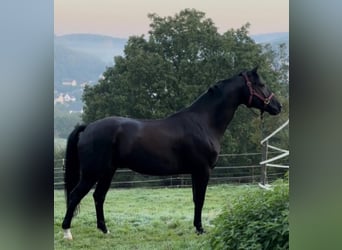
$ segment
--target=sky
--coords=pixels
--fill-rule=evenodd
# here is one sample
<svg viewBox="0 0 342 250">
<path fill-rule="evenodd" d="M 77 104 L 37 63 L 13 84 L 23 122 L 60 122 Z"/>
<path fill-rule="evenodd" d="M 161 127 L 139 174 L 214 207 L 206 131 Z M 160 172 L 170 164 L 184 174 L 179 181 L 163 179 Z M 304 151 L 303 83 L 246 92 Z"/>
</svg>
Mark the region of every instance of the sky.
<svg viewBox="0 0 342 250">
<path fill-rule="evenodd" d="M 138 35 L 147 34 L 149 29 L 150 19 L 146 16 L 150 13 L 155 13 L 162 17 L 167 16 L 173 16 L 177 13 L 186 8 L 192 8 L 206 13 L 206 17 L 212 19 L 219 32 L 222 33 L 232 28 L 237 29 L 248 22 L 252 25 L 249 30 L 251 35 L 276 32 L 289 32 L 289 0 L 185 0 L 175 0 L 171 1 L 159 0 L 70 0 L 54 0 L 54 31 L 56 35 L 62 35 L 76 33 L 86 33 L 107 35 L 115 37 L 127 38 L 132 35 Z"/>
</svg>

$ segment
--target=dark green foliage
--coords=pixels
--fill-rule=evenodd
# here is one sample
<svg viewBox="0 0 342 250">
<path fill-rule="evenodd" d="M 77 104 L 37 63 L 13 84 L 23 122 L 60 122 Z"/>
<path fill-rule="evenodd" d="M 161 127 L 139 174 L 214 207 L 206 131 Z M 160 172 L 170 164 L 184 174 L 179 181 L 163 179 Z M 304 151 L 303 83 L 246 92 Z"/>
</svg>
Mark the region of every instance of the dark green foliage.
<svg viewBox="0 0 342 250">
<path fill-rule="evenodd" d="M 289 210 L 289 184 L 282 181 L 278 181 L 272 185 L 274 190 L 254 189 L 250 189 L 243 192 L 239 197 L 235 197 L 224 209 L 223 211 L 215 221 L 215 230 L 211 236 L 210 243 L 213 249 L 239 249 L 243 250 L 247 249 L 252 250 L 263 249 L 289 249 L 289 224 L 288 220 Z"/>
</svg>

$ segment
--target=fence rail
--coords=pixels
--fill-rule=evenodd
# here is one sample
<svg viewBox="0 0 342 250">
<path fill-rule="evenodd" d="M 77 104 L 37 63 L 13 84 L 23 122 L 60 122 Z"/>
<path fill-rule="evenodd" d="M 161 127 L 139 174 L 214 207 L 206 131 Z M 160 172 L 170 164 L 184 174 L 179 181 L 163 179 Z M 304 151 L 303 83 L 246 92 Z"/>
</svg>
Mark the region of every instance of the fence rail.
<svg viewBox="0 0 342 250">
<path fill-rule="evenodd" d="M 241 154 L 223 154 L 219 155 L 218 165 L 213 170 L 210 178 L 209 185 L 215 184 L 232 183 L 257 183 L 260 181 L 261 171 L 259 163 L 262 153 L 245 153 Z M 159 187 L 163 186 L 172 187 L 186 187 L 191 186 L 191 175 L 178 175 L 162 177 L 142 175 L 129 169 L 118 169 L 112 181 L 111 186 L 112 188 L 119 187 L 125 188 L 132 187 Z M 54 189 L 62 189 L 64 186 L 64 171 L 63 167 L 64 163 L 64 159 L 55 159 L 54 178 Z M 285 170 L 280 169 L 269 172 L 268 176 L 269 180 L 274 180 L 283 176 Z M 244 160 L 246 164 L 242 164 Z M 274 154 L 271 151 L 270 154 Z"/>
<path fill-rule="evenodd" d="M 267 173 L 268 169 L 267 167 L 281 168 L 285 169 L 289 169 L 289 165 L 271 163 L 288 156 L 289 156 L 289 150 L 283 149 L 280 148 L 269 144 L 270 139 L 271 139 L 278 133 L 284 129 L 289 124 L 289 120 L 286 121 L 286 122 L 269 135 L 267 136 L 260 142 L 263 147 L 262 154 L 262 161 L 259 163 L 261 167 L 261 181 L 259 184 L 262 188 L 266 188 L 266 189 L 270 188 L 270 185 L 268 185 L 268 179 L 269 175 Z M 271 158 L 268 158 L 269 153 L 269 149 L 276 151 L 272 153 L 277 153 L 281 152 L 281 154 L 279 154 Z"/>
</svg>

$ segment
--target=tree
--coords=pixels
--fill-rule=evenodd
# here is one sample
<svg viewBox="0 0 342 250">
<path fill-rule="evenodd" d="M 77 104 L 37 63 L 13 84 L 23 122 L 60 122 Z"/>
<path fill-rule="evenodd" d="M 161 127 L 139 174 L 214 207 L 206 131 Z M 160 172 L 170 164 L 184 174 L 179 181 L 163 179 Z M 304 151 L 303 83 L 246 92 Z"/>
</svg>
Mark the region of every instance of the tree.
<svg viewBox="0 0 342 250">
<path fill-rule="evenodd" d="M 236 30 L 232 29 L 221 35 L 210 18 L 206 18 L 204 13 L 193 9 L 184 9 L 174 16 L 161 17 L 156 14 L 147 15 L 151 19 L 149 37 L 135 36 L 130 37 L 124 49 L 124 56 L 114 57 L 115 65 L 107 68 L 98 84 L 92 87 L 85 87 L 83 98 L 85 104 L 84 108 L 83 121 L 88 122 L 111 115 L 116 115 L 148 119 L 161 118 L 173 113 L 190 104 L 211 85 L 221 79 L 228 78 L 245 69 L 250 69 L 257 65 L 266 81 L 277 94 L 283 92 L 284 86 L 277 84 L 281 78 L 279 71 L 275 70 L 272 64 L 276 55 L 271 49 L 255 43 L 248 35 L 249 23 Z M 256 120 L 246 108 L 239 108 L 235 118 L 230 126 L 223 143 L 223 152 L 248 152 L 256 150 L 258 142 L 250 139 L 260 127 Z"/>
</svg>

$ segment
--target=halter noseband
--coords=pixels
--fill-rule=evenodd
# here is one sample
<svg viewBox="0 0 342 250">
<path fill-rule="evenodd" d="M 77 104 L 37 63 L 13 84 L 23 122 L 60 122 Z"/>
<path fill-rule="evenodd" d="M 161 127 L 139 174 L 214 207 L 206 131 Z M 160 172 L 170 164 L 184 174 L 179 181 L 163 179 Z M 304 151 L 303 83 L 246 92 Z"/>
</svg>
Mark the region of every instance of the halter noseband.
<svg viewBox="0 0 342 250">
<path fill-rule="evenodd" d="M 255 96 L 259 98 L 264 103 L 264 107 L 265 107 L 269 104 L 271 100 L 274 95 L 274 93 L 271 93 L 269 97 L 265 97 L 261 95 L 254 90 L 252 86 L 252 84 L 248 77 L 246 73 L 242 73 L 242 75 L 244 78 L 249 89 L 250 94 L 248 103 L 248 107 L 251 107 L 252 101 L 253 96 Z"/>
</svg>

